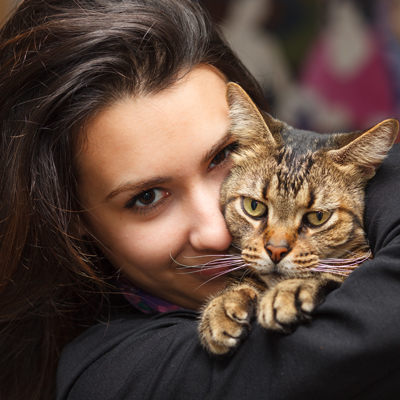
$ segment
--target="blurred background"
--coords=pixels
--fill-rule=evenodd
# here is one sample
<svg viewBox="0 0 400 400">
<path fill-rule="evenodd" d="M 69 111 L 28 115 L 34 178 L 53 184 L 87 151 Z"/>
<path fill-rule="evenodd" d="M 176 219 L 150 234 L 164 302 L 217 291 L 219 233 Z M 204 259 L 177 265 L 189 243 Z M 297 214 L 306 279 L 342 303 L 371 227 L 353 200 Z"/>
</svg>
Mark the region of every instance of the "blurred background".
<svg viewBox="0 0 400 400">
<path fill-rule="evenodd" d="M 200 0 L 210 12 L 215 21 L 219 24 L 226 39 L 262 86 L 270 106 L 270 113 L 296 127 L 321 132 L 334 132 L 366 129 L 385 118 L 400 117 L 400 0 Z"/>
<path fill-rule="evenodd" d="M 334 132 L 366 129 L 386 118 L 395 117 L 400 118 L 400 0 L 198 0 L 206 7 L 231 46 L 260 83 L 270 106 L 270 113 L 296 127 L 321 132 Z M 18 0 L 0 0 L 0 22 L 4 20 Z"/>
</svg>

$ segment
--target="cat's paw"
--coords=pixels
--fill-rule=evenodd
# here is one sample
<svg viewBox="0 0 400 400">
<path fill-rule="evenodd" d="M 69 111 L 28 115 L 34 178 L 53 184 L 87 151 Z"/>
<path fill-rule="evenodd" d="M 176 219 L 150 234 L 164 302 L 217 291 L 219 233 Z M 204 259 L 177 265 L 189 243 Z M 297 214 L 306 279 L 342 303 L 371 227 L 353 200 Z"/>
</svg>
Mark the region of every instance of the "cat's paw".
<svg viewBox="0 0 400 400">
<path fill-rule="evenodd" d="M 239 345 L 240 341 L 246 336 L 250 328 L 250 321 L 253 319 L 257 305 L 258 297 L 258 291 L 254 288 L 248 285 L 239 285 L 232 289 L 229 289 L 210 301 L 202 313 L 199 327 L 200 339 L 202 344 L 210 353 L 217 354 L 224 354 Z"/>
<path fill-rule="evenodd" d="M 264 327 L 270 330 L 279 331 L 285 333 L 291 333 L 299 324 L 310 320 L 312 311 L 323 302 L 324 296 L 321 290 L 321 283 L 316 279 L 291 279 L 280 282 L 273 288 L 265 292 L 260 302 L 258 310 L 258 322 Z"/>
</svg>

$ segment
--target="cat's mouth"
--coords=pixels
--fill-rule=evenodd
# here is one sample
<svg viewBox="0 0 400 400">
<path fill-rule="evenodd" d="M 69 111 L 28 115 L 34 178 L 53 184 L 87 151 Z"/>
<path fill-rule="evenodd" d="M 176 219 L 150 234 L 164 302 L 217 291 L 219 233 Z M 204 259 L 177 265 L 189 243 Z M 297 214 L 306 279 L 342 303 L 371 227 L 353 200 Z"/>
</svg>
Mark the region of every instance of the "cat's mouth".
<svg viewBox="0 0 400 400">
<path fill-rule="evenodd" d="M 254 270 L 257 274 L 264 278 L 266 277 L 279 280 L 285 278 L 291 277 L 291 274 L 287 267 L 286 263 L 279 263 L 277 264 L 269 260 L 265 264 L 261 265 L 250 265 L 250 268 Z"/>
<path fill-rule="evenodd" d="M 261 276 L 268 276 L 272 278 L 282 278 L 286 276 L 286 274 L 275 265 L 272 269 L 262 271 L 258 271 L 258 274 Z"/>
<path fill-rule="evenodd" d="M 287 275 L 278 265 L 274 264 L 266 266 L 254 268 L 259 275 L 264 276 L 277 277 L 275 278 L 283 277 Z"/>
</svg>

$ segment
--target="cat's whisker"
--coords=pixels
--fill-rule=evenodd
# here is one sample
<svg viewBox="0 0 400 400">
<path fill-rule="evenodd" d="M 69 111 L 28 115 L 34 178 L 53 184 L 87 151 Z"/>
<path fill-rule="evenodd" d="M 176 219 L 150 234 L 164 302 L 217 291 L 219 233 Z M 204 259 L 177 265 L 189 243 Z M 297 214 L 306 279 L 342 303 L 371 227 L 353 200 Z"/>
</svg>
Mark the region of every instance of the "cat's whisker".
<svg viewBox="0 0 400 400">
<path fill-rule="evenodd" d="M 228 273 L 245 267 L 250 264 L 243 264 L 245 265 L 238 266 L 234 268 L 227 270 L 221 273 L 219 273 L 214 276 L 197 287 L 195 290 L 199 289 L 201 287 L 212 280 L 224 275 Z"/>
<path fill-rule="evenodd" d="M 229 262 L 236 262 L 244 260 L 241 258 L 243 257 L 234 257 L 230 258 L 220 258 L 212 260 L 203 264 L 203 265 L 207 265 L 215 263 L 224 262 L 228 261 Z"/>
<path fill-rule="evenodd" d="M 326 259 L 321 260 L 325 265 L 329 265 L 333 267 L 337 266 L 346 265 L 358 265 L 362 263 L 364 261 L 368 259 L 369 258 L 363 258 L 361 259 L 356 260 L 346 259 L 341 259 L 340 261 L 336 261 L 332 262 L 331 260 L 324 260 Z"/>
<path fill-rule="evenodd" d="M 188 265 L 178 264 L 182 267 L 178 267 L 177 269 L 196 268 L 203 268 L 207 269 L 216 268 L 222 265 L 236 265 L 241 260 L 236 260 L 228 261 L 224 260 L 220 260 L 217 262 L 210 263 L 204 264 Z"/>
<path fill-rule="evenodd" d="M 349 275 L 351 271 L 344 271 L 332 270 L 324 268 L 320 268 L 316 267 L 311 269 L 312 271 L 321 272 L 331 273 L 337 275 L 343 276 L 347 276 Z"/>
<path fill-rule="evenodd" d="M 214 255 L 208 255 L 190 256 L 184 256 L 182 257 L 190 259 L 201 258 L 217 257 L 224 258 L 240 258 L 242 257 L 238 255 L 224 254 L 216 254 Z"/>
<path fill-rule="evenodd" d="M 234 263 L 236 264 L 222 264 L 217 266 L 205 267 L 201 265 L 191 267 L 186 269 L 187 268 L 177 268 L 177 270 L 183 271 L 177 273 L 195 273 L 199 271 L 205 271 L 216 270 L 224 268 L 237 266 L 238 264 Z"/>
<path fill-rule="evenodd" d="M 255 272 L 251 269 L 250 268 L 246 268 L 243 273 L 241 278 L 240 279 L 242 282 L 246 276 L 247 275 L 250 279 L 254 274 Z M 246 264 L 247 267 L 250 264 Z"/>
<path fill-rule="evenodd" d="M 356 267 L 359 265 L 359 262 L 354 262 L 346 263 L 346 260 L 343 260 L 341 264 L 332 264 L 325 262 L 320 262 L 324 260 L 319 260 L 321 261 L 317 264 L 319 265 L 334 268 L 341 268 Z"/>
<path fill-rule="evenodd" d="M 186 274 L 197 273 L 202 270 L 206 270 L 208 271 L 213 270 L 217 270 L 223 268 L 229 268 L 228 271 L 232 270 L 232 267 L 242 268 L 245 263 L 243 259 L 239 256 L 227 255 L 214 255 L 220 257 L 203 264 L 187 265 L 180 263 L 173 259 L 172 255 L 170 255 L 172 260 L 178 265 L 181 266 L 176 269 L 184 270 L 193 269 L 193 271 L 187 271 L 178 273 L 181 274 Z M 192 257 L 186 257 L 189 258 L 200 258 L 204 256 L 194 256 Z M 216 271 L 217 275 L 221 272 Z"/>
<path fill-rule="evenodd" d="M 319 263 L 318 263 L 316 267 L 309 269 L 317 272 L 327 272 L 338 275 L 347 276 L 355 269 L 359 267 L 363 262 L 369 259 L 371 255 L 371 251 L 369 251 L 365 254 L 357 257 L 345 259 L 321 259 Z"/>
<path fill-rule="evenodd" d="M 361 255 L 361 256 L 353 252 L 347 251 L 350 253 L 351 253 L 358 256 L 357 257 L 349 258 L 336 258 L 322 259 L 319 261 L 321 261 L 328 264 L 345 263 L 349 262 L 350 261 L 356 262 L 357 261 L 363 261 L 369 259 L 372 254 L 372 252 L 370 250 L 363 255 Z"/>
<path fill-rule="evenodd" d="M 310 269 L 312 270 L 319 269 L 319 270 L 328 271 L 326 270 L 335 271 L 351 271 L 357 268 L 357 266 L 348 266 L 344 265 L 340 266 L 335 266 L 323 264 L 318 264 L 314 267 Z"/>
<path fill-rule="evenodd" d="M 320 261 L 325 264 L 328 265 L 334 266 L 347 265 L 355 265 L 360 264 L 365 261 L 369 259 L 369 257 L 361 257 L 363 258 L 355 259 L 338 259 L 334 261 L 333 261 L 330 259 L 321 259 Z"/>
<path fill-rule="evenodd" d="M 201 266 L 192 266 L 189 268 L 194 268 L 197 270 L 193 271 L 177 272 L 177 274 L 190 274 L 197 273 L 200 271 L 205 270 L 209 271 L 210 270 L 215 270 L 219 268 L 234 267 L 235 268 L 242 268 L 247 264 L 239 265 L 236 263 L 234 264 L 222 264 L 218 266 L 213 267 L 209 267 L 205 268 L 200 265 Z M 225 273 L 229 272 L 233 270 L 232 268 L 230 268 L 230 269 L 223 272 L 222 274 Z M 216 271 L 216 274 L 218 274 L 221 272 Z"/>
<path fill-rule="evenodd" d="M 205 269 L 209 269 L 220 268 L 224 266 L 234 265 L 232 266 L 234 266 L 244 262 L 242 259 L 230 260 L 222 259 L 218 259 L 220 260 L 215 260 L 211 262 L 203 264 L 190 265 L 186 265 L 180 264 L 181 266 L 180 268 L 178 267 L 177 269 L 184 269 L 191 268 L 200 269 L 198 268 Z"/>
<path fill-rule="evenodd" d="M 360 257 L 359 254 L 349 250 L 345 250 L 347 253 L 355 255 L 359 257 Z M 369 249 L 365 255 L 369 257 L 370 255 L 371 257 L 372 251 L 370 249 Z"/>
<path fill-rule="evenodd" d="M 220 266 L 224 265 L 225 266 L 230 264 L 233 265 L 237 265 L 238 262 L 243 262 L 242 257 L 235 255 L 228 255 L 220 254 L 216 255 L 196 256 L 185 256 L 185 258 L 190 258 L 215 257 L 219 257 L 219 258 L 211 260 L 208 262 L 203 264 L 189 265 L 184 264 L 176 261 L 170 252 L 170 258 L 178 265 L 182 267 L 177 269 L 196 268 L 196 269 L 203 268 L 217 268 L 216 266 L 220 265 Z"/>
<path fill-rule="evenodd" d="M 237 245 L 236 245 L 232 243 L 231 244 L 230 246 L 235 248 L 240 251 L 244 250 L 243 249 Z"/>
<path fill-rule="evenodd" d="M 361 256 L 350 258 L 337 258 L 321 259 L 320 262 L 326 265 L 330 265 L 334 267 L 335 265 L 344 266 L 353 266 L 351 265 L 357 266 L 363 262 L 369 259 L 371 255 L 371 251 L 368 251 L 368 252 Z"/>
<path fill-rule="evenodd" d="M 325 272 L 329 272 L 335 274 L 343 274 L 348 275 L 355 270 L 358 266 L 345 267 L 337 268 L 331 266 L 321 265 L 317 265 L 317 266 L 310 269 L 312 271 Z"/>
<path fill-rule="evenodd" d="M 235 267 L 228 270 L 226 270 L 222 272 L 216 272 L 215 274 L 209 275 L 213 277 L 210 280 L 223 275 L 231 272 L 238 269 L 246 267 L 249 264 L 245 264 L 241 265 L 236 265 Z"/>
</svg>

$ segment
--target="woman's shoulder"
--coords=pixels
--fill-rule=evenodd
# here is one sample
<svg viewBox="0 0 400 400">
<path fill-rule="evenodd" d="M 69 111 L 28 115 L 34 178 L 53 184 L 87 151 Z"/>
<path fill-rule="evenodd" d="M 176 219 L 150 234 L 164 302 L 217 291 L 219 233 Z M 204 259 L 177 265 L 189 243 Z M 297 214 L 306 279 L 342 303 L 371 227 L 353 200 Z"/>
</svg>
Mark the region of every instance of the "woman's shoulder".
<svg viewBox="0 0 400 400">
<path fill-rule="evenodd" d="M 198 345 L 196 329 L 197 312 L 188 311 L 176 311 L 154 316 L 136 313 L 114 318 L 108 322 L 94 325 L 65 347 L 58 368 L 57 391 L 59 400 L 64 399 L 99 398 L 103 399 L 155 398 L 146 393 L 147 387 L 152 376 L 142 377 L 152 371 L 154 378 L 157 374 L 154 370 L 168 362 L 174 363 L 182 357 L 190 349 L 196 349 Z M 136 393 L 139 397 L 131 397 L 120 394 L 126 390 Z M 165 375 L 169 375 L 168 371 L 172 372 L 171 368 L 164 368 Z"/>
<path fill-rule="evenodd" d="M 166 328 L 177 329 L 175 328 L 183 329 L 193 325 L 191 322 L 197 319 L 198 312 L 188 310 L 186 311 L 175 311 L 162 314 L 143 314 L 138 312 L 112 317 L 109 321 L 99 323 L 89 328 L 76 339 L 66 346 L 63 352 L 63 357 L 72 352 L 76 357 L 76 350 L 85 353 L 90 353 L 94 350 L 106 349 L 126 341 L 135 342 L 147 339 L 151 335 L 157 333 L 164 332 Z"/>
<path fill-rule="evenodd" d="M 115 317 L 108 322 L 93 326 L 66 347 L 62 355 L 58 372 L 58 400 L 98 399 L 107 400 L 150 399 L 154 400 L 205 399 L 211 400 L 251 398 L 256 399 L 266 398 L 273 399 L 291 398 L 294 392 L 301 398 L 317 398 L 334 399 L 343 398 L 343 392 L 354 398 L 370 399 L 379 398 L 394 398 L 400 389 L 399 369 L 396 355 L 400 352 L 400 319 L 395 317 L 399 313 L 400 295 L 400 208 L 398 204 L 400 193 L 400 145 L 395 145 L 367 188 L 366 226 L 375 256 L 351 275 L 342 288 L 332 293 L 316 312 L 310 325 L 300 326 L 293 335 L 281 336 L 270 334 L 253 323 L 251 333 L 232 356 L 219 358 L 211 357 L 200 346 L 197 333 L 197 312 L 176 311 L 152 317 L 141 313 Z"/>
<path fill-rule="evenodd" d="M 400 209 L 399 205 L 400 191 L 400 143 L 396 143 L 390 151 L 375 175 L 369 183 L 366 189 L 366 194 L 365 201 L 366 205 L 365 210 L 365 229 L 374 255 L 377 256 L 379 251 L 385 248 L 391 243 L 397 243 L 400 239 Z"/>
</svg>

